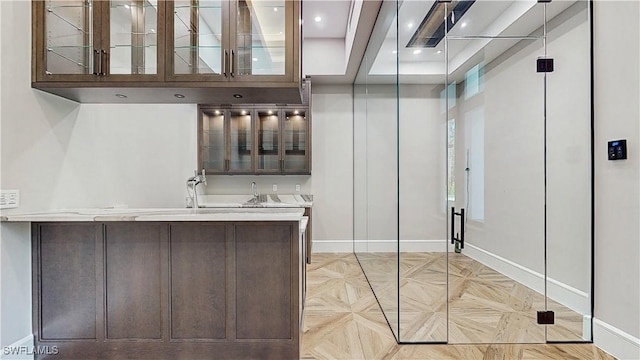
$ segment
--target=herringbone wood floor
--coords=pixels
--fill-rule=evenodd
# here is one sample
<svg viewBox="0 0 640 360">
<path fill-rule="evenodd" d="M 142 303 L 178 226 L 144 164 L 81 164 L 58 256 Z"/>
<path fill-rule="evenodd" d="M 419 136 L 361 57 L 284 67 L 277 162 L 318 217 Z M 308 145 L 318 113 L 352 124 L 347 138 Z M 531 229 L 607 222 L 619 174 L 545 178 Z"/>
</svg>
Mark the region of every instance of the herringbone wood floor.
<svg viewBox="0 0 640 360">
<path fill-rule="evenodd" d="M 608 360 L 614 358 L 590 344 L 544 344 L 442 345 L 398 345 L 353 254 L 314 254 L 312 263 L 308 268 L 308 282 L 301 355 L 302 359 L 467 359 L 525 359 L 530 360 L 545 359 Z"/>
</svg>

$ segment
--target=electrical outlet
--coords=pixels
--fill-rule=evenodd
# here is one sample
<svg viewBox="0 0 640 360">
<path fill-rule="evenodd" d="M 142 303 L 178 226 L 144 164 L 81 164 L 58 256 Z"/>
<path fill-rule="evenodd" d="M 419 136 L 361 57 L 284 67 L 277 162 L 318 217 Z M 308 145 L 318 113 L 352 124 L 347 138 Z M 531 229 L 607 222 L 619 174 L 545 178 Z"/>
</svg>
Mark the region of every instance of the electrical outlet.
<svg viewBox="0 0 640 360">
<path fill-rule="evenodd" d="M 0 190 L 0 209 L 11 208 L 19 208 L 19 190 Z"/>
<path fill-rule="evenodd" d="M 278 188 L 277 184 L 273 184 L 272 187 L 272 191 L 277 192 Z"/>
<path fill-rule="evenodd" d="M 300 192 L 301 191 L 301 187 L 300 184 L 296 184 L 295 186 L 295 190 L 296 192 Z"/>
</svg>

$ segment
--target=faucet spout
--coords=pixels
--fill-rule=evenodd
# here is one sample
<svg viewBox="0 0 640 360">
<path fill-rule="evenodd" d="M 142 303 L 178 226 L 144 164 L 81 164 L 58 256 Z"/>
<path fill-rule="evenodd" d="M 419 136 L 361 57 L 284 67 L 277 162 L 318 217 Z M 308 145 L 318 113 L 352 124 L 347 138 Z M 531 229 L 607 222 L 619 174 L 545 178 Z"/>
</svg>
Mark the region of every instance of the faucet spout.
<svg viewBox="0 0 640 360">
<path fill-rule="evenodd" d="M 202 184 L 207 185 L 205 170 L 203 169 L 201 175 L 198 175 L 197 171 L 198 170 L 194 171 L 194 176 L 187 179 L 186 183 L 187 189 L 187 193 L 191 201 L 191 207 L 196 208 L 200 207 L 198 202 L 197 189 L 197 185 Z"/>
<path fill-rule="evenodd" d="M 259 194 L 257 188 L 257 186 L 255 182 L 251 182 L 252 192 L 255 199 L 257 199 L 259 198 Z"/>
</svg>

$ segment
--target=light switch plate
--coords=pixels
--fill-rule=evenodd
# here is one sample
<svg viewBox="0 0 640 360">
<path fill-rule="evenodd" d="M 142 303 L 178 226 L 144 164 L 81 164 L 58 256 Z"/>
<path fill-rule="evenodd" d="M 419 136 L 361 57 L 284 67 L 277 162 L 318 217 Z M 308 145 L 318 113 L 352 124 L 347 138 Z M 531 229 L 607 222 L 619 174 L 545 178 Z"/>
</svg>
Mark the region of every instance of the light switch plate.
<svg viewBox="0 0 640 360">
<path fill-rule="evenodd" d="M 301 191 L 301 187 L 300 184 L 296 184 L 295 186 L 295 190 L 296 192 L 300 192 Z"/>
<path fill-rule="evenodd" d="M 277 192 L 278 188 L 277 184 L 273 184 L 272 187 L 272 191 Z"/>
<path fill-rule="evenodd" d="M 0 209 L 17 208 L 19 207 L 19 190 L 0 190 Z"/>
</svg>

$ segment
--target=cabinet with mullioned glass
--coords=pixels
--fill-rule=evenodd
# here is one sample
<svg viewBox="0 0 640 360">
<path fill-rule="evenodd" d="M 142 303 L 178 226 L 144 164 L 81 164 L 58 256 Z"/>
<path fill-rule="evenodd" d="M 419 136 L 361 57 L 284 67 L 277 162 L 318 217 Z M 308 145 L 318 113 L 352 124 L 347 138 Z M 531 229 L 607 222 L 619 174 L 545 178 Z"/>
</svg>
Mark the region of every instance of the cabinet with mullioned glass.
<svg viewBox="0 0 640 360">
<path fill-rule="evenodd" d="M 207 174 L 234 174 L 253 173 L 255 169 L 254 152 L 254 134 L 252 117 L 253 109 L 226 109 L 201 106 L 199 110 L 198 133 L 200 147 L 198 151 L 200 168 L 205 169 Z"/>
<path fill-rule="evenodd" d="M 164 80 L 164 37 L 165 1 L 161 0 L 45 0 L 32 2 L 34 54 L 32 79 L 35 83 L 55 81 L 62 82 L 157 81 Z"/>
<path fill-rule="evenodd" d="M 299 1 L 283 0 L 176 0 L 168 3 L 168 26 L 167 77 L 169 81 L 215 81 L 250 82 L 299 82 Z"/>
<path fill-rule="evenodd" d="M 310 174 L 311 152 L 311 144 L 310 121 L 308 107 L 249 106 L 227 109 L 209 106 L 199 106 L 198 156 L 199 168 L 205 169 L 207 174 L 297 174 L 301 175 Z"/>
</svg>

